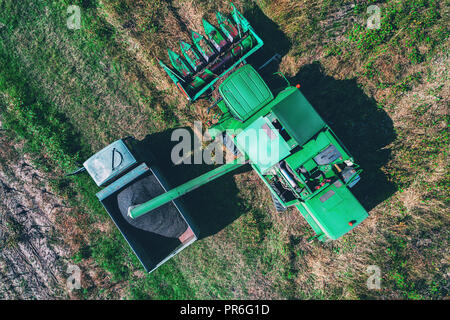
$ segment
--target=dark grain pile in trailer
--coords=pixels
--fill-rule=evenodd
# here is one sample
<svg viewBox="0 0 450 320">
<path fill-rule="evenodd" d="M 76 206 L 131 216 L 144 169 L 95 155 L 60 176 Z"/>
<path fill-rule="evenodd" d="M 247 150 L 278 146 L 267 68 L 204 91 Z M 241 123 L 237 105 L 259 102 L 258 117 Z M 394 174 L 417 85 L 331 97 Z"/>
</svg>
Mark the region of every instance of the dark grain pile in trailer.
<svg viewBox="0 0 450 320">
<path fill-rule="evenodd" d="M 137 219 L 134 221 L 126 216 L 129 203 L 144 201 L 164 192 L 166 187 L 162 182 L 160 176 L 152 169 L 142 164 L 97 194 L 100 201 L 147 271 L 150 272 L 197 239 L 194 228 L 194 232 L 189 228 L 193 225 L 178 201 L 174 201 L 154 211 L 142 216 L 142 220 Z M 182 243 L 178 238 L 187 229 L 193 235 Z"/>
<path fill-rule="evenodd" d="M 153 232 L 162 236 L 173 238 L 179 238 L 185 232 L 188 227 L 186 223 L 173 203 L 169 203 L 158 208 L 147 214 L 134 219 L 128 216 L 128 209 L 129 207 L 141 204 L 165 192 L 153 174 L 135 182 L 120 192 L 117 197 L 119 208 L 124 219 L 133 226 L 143 230 Z"/>
</svg>

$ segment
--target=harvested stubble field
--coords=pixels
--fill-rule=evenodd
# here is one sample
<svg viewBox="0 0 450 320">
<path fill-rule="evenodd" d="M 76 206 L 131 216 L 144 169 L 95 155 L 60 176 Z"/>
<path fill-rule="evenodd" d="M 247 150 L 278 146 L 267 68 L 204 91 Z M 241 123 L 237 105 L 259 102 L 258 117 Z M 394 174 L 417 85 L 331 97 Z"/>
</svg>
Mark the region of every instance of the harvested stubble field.
<svg viewBox="0 0 450 320">
<path fill-rule="evenodd" d="M 355 193 L 371 215 L 363 224 L 340 240 L 325 244 L 307 241 L 313 232 L 294 209 L 276 214 L 268 191 L 256 175 L 248 168 L 222 178 L 185 197 L 188 203 L 202 203 L 206 231 L 203 238 L 151 274 L 146 274 L 94 196 L 98 189 L 87 176 L 65 178 L 64 174 L 111 141 L 130 135 L 142 140 L 146 136 L 161 150 L 171 150 L 167 143 L 173 128 L 192 125 L 195 120 L 207 121 L 206 102 L 188 105 L 157 64 L 156 57 L 166 57 L 166 48 L 175 48 L 179 39 L 187 40 L 190 29 L 199 30 L 202 16 L 211 19 L 215 10 L 228 11 L 228 1 L 174 0 L 0 0 L 0 242 L 0 298 L 39 298 L 228 299 L 442 299 L 448 297 L 450 275 L 449 264 L 448 160 L 449 54 L 449 1 L 420 0 L 340 1 L 322 0 L 236 0 L 235 3 L 266 43 L 260 56 L 269 57 L 275 52 L 284 56 L 278 67 L 293 84 L 300 83 L 302 91 L 353 154 L 365 171 Z M 161 151 L 161 162 L 165 163 L 172 183 L 178 184 L 209 168 L 190 166 L 172 166 Z M 66 291 L 67 264 L 79 265 L 82 272 L 82 289 Z M 68 5 L 78 5 L 81 9 L 81 30 L 68 30 L 66 22 Z M 367 30 L 367 7 L 375 3 L 381 8 L 381 29 Z M 372 265 L 380 266 L 381 290 L 369 290 L 367 268 Z M 23 268 L 24 261 L 34 267 Z"/>
</svg>

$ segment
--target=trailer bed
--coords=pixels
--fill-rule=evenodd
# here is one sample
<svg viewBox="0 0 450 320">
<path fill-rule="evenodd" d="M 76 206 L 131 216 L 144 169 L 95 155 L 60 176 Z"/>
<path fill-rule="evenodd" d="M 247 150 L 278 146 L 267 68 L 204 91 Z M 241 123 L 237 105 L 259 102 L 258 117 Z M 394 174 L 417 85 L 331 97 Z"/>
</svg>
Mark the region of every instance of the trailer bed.
<svg viewBox="0 0 450 320">
<path fill-rule="evenodd" d="M 98 193 L 96 195 L 148 273 L 151 272 L 157 268 L 176 254 L 197 240 L 198 235 L 197 231 L 190 218 L 179 201 L 175 200 L 147 214 L 157 216 L 166 214 L 176 220 L 176 214 L 184 221 L 188 227 L 187 232 L 183 233 L 182 237 L 178 238 L 161 235 L 161 226 L 150 226 L 147 219 L 140 221 L 138 219 L 134 220 L 124 215 L 121 211 L 118 196 L 125 190 L 132 187 L 137 184 L 144 182 L 154 194 L 155 196 L 163 193 L 167 191 L 168 187 L 164 179 L 156 168 L 151 168 L 143 163 Z M 158 230 L 159 234 L 148 230 Z M 174 230 L 165 230 L 171 232 Z"/>
</svg>

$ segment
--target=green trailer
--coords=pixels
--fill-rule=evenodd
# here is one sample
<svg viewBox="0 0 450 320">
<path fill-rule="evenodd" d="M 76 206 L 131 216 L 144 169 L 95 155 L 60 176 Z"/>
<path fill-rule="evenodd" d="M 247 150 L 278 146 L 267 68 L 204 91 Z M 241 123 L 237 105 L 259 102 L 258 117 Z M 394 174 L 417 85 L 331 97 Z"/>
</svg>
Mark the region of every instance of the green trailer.
<svg viewBox="0 0 450 320">
<path fill-rule="evenodd" d="M 99 200 L 147 272 L 151 272 L 197 240 L 200 231 L 196 224 L 180 199 L 175 199 L 152 211 L 152 214 L 133 219 L 127 216 L 128 208 L 133 205 L 151 199 L 168 191 L 170 192 L 171 188 L 164 175 L 156 164 L 154 153 L 147 145 L 141 146 L 142 142 L 130 137 L 116 141 L 105 147 L 85 161 L 82 168 L 73 173 L 75 174 L 86 170 L 97 185 L 101 188 L 96 195 Z"/>
</svg>

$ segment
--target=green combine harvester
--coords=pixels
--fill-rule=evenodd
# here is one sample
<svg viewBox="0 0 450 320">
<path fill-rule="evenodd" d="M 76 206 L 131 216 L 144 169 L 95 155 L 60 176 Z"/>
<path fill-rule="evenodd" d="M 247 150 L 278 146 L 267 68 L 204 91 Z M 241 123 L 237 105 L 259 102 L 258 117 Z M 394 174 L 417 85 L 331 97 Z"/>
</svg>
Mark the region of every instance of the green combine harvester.
<svg viewBox="0 0 450 320">
<path fill-rule="evenodd" d="M 250 164 L 270 191 L 276 210 L 280 212 L 295 206 L 314 231 L 318 240 L 325 241 L 338 239 L 353 229 L 369 216 L 367 212 L 354 196 L 350 190 L 360 179 L 361 170 L 349 152 L 300 91 L 298 87 L 288 85 L 275 96 L 260 75 L 245 59 L 264 44 L 239 11 L 232 5 L 232 21 L 218 12 L 219 29 L 203 20 L 206 37 L 192 30 L 193 45 L 181 41 L 180 46 L 184 58 L 169 49 L 170 68 L 160 60 L 162 67 L 180 90 L 191 101 L 198 99 L 208 91 L 214 90 L 214 85 L 220 80 L 218 91 L 220 96 L 210 109 L 216 110 L 216 121 L 208 130 L 213 139 L 222 139 L 227 151 L 231 153 L 234 160 L 177 187 L 169 188 L 161 171 L 151 163 L 144 163 L 134 150 L 132 139 L 118 140 L 84 162 L 84 167 L 99 186 L 107 187 L 96 194 L 146 269 L 151 272 L 174 255 L 198 239 L 199 232 L 179 198 L 189 192 L 244 165 Z"/>
</svg>

